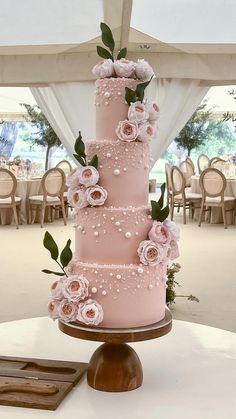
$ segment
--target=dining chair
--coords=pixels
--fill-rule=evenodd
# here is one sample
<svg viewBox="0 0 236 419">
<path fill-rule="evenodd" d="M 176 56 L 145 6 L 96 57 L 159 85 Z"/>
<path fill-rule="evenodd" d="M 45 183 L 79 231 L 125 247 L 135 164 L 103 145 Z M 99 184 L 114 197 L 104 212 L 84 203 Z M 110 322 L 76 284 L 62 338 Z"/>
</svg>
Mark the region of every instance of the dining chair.
<svg viewBox="0 0 236 419">
<path fill-rule="evenodd" d="M 194 214 L 194 210 L 196 207 L 200 207 L 201 198 L 201 194 L 192 192 L 186 189 L 186 183 L 185 178 L 181 170 L 177 166 L 173 166 L 171 170 L 171 183 L 172 189 L 170 192 L 170 204 L 171 220 L 173 220 L 174 214 L 174 207 L 183 207 L 183 221 L 186 225 L 186 210 L 188 207 L 190 212 L 193 219 Z"/>
<path fill-rule="evenodd" d="M 191 175 L 192 177 L 195 173 L 194 172 L 194 166 L 186 159 L 185 161 L 181 162 L 179 167 L 185 178 L 185 185 L 186 187 L 190 187 L 191 185 Z"/>
<path fill-rule="evenodd" d="M 213 166 L 219 162 L 226 163 L 226 160 L 225 160 L 220 157 L 216 156 L 212 158 L 211 158 L 209 162 L 209 167 Z"/>
<path fill-rule="evenodd" d="M 195 173 L 195 168 L 193 160 L 189 157 L 187 155 L 186 160 L 187 161 L 192 165 L 194 173 Z"/>
<path fill-rule="evenodd" d="M 201 173 L 199 183 L 202 194 L 201 208 L 199 217 L 199 221 L 198 225 L 201 226 L 203 212 L 208 211 L 210 212 L 209 219 L 209 223 L 211 220 L 211 207 L 220 207 L 222 211 L 223 220 L 225 230 L 227 227 L 227 223 L 226 212 L 233 211 L 235 217 L 235 197 L 229 196 L 225 196 L 225 191 L 227 183 L 225 177 L 221 171 L 215 168 L 210 167 L 206 169 Z"/>
<path fill-rule="evenodd" d="M 21 218 L 20 213 L 21 198 L 16 196 L 17 181 L 16 178 L 13 173 L 9 170 L 4 168 L 0 168 L 0 218 L 1 216 L 1 209 L 5 209 L 10 208 L 14 211 L 13 212 L 15 223 L 17 230 L 19 227 L 19 222 Z"/>
<path fill-rule="evenodd" d="M 57 167 L 61 169 L 62 169 L 65 174 L 66 175 L 67 175 L 72 171 L 72 167 L 69 161 L 65 160 L 63 160 L 59 162 L 56 166 Z"/>
<path fill-rule="evenodd" d="M 197 162 L 199 174 L 201 174 L 203 170 L 209 167 L 209 164 L 210 160 L 208 156 L 204 154 L 200 154 L 202 155 L 199 155 Z"/>
<path fill-rule="evenodd" d="M 65 182 L 65 175 L 62 169 L 57 167 L 50 169 L 42 176 L 41 185 L 43 193 L 42 195 L 29 196 L 29 217 L 32 225 L 34 223 L 36 216 L 36 210 L 38 206 L 41 211 L 41 228 L 44 224 L 45 213 L 46 207 L 51 207 L 51 209 L 61 209 L 64 221 L 64 225 L 66 225 L 66 218 L 64 198 Z"/>
</svg>

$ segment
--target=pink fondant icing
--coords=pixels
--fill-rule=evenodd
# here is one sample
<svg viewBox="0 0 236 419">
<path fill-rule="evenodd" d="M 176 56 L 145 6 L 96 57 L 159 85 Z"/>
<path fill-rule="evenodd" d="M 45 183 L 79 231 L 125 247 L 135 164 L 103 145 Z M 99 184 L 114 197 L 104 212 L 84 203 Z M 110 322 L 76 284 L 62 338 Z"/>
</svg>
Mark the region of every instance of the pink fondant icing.
<svg viewBox="0 0 236 419">
<path fill-rule="evenodd" d="M 134 91 L 138 81 L 136 80 L 124 78 L 103 78 L 105 79 L 100 79 L 95 82 L 96 91 L 95 95 L 96 117 L 96 139 L 99 140 L 109 139 L 110 140 L 118 140 L 115 132 L 119 122 L 127 118 L 128 110 L 128 105 L 125 100 L 125 87 L 129 87 Z"/>
<path fill-rule="evenodd" d="M 102 306 L 104 314 L 103 322 L 98 327 L 123 328 L 145 326 L 160 321 L 165 316 L 166 273 L 166 266 L 160 265 L 149 267 L 135 264 L 131 265 L 101 265 L 77 262 L 74 259 L 73 266 L 73 274 L 82 274 L 89 279 L 89 298 L 95 298 L 98 303 Z"/>
<path fill-rule="evenodd" d="M 87 208 L 78 211 L 77 217 L 76 238 L 76 255 L 79 260 L 83 262 L 114 264 L 140 263 L 137 250 L 141 241 L 146 239 L 147 233 L 151 228 L 152 222 L 149 209 L 148 207 L 136 208 L 106 208 Z"/>
<path fill-rule="evenodd" d="M 150 153 L 150 147 L 149 142 L 140 142 L 136 141 L 131 143 L 124 143 L 119 140 L 115 142 L 107 141 L 96 142 L 96 141 L 90 142 L 87 146 L 87 154 L 90 159 L 94 154 L 98 154 L 99 165 L 98 169 L 100 175 L 99 184 L 107 190 L 108 194 L 105 206 L 120 206 L 122 207 L 131 205 L 138 206 L 147 205 L 148 199 L 148 185 L 149 175 Z"/>
</svg>

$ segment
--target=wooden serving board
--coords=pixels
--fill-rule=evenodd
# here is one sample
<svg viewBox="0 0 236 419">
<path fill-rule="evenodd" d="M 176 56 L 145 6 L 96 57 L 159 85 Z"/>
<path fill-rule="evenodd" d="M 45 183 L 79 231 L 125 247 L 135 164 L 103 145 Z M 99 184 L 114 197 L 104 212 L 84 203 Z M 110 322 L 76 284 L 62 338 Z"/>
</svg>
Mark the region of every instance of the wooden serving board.
<svg viewBox="0 0 236 419">
<path fill-rule="evenodd" d="M 0 356 L 0 405 L 16 406 L 51 410 L 55 410 L 67 394 L 78 382 L 87 368 L 87 364 L 83 363 L 29 358 L 12 357 Z"/>
</svg>

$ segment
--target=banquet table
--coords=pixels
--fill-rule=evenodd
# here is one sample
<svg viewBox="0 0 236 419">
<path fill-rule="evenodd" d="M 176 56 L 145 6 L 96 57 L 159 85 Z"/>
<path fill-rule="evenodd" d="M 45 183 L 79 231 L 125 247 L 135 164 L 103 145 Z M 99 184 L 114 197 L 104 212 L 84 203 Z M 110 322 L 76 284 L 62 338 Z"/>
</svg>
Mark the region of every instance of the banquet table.
<svg viewBox="0 0 236 419">
<path fill-rule="evenodd" d="M 236 178 L 228 178 L 227 180 L 226 178 L 226 183 L 225 196 L 229 196 L 234 197 L 236 198 Z M 222 223 L 223 221 L 221 208 L 214 207 L 212 210 L 211 219 L 211 223 Z M 195 175 L 191 177 L 191 192 L 197 193 L 201 193 L 199 182 L 200 176 L 196 175 Z M 232 225 L 233 221 L 233 217 L 232 212 L 228 212 L 230 213 L 227 213 L 227 223 Z M 211 182 L 214 182 L 214 179 L 211 179 Z"/>
<path fill-rule="evenodd" d="M 60 419 L 70 418 L 97 419 L 157 419 L 201 419 L 235 419 L 236 401 L 235 393 L 236 383 L 235 365 L 236 361 L 236 334 L 223 330 L 197 324 L 174 320 L 172 332 L 162 338 L 131 344 L 141 359 L 144 371 L 144 381 L 143 386 L 131 392 L 119 393 L 109 393 L 97 391 L 89 387 L 85 376 L 65 398 L 56 411 L 36 410 L 17 407 L 0 406 L 0 417 L 10 419 L 25 419 L 34 417 L 45 419 L 54 417 Z M 94 351 L 100 343 L 75 339 L 59 331 L 57 323 L 48 318 L 43 317 L 14 321 L 0 324 L 1 355 L 30 357 L 87 362 Z"/>
</svg>

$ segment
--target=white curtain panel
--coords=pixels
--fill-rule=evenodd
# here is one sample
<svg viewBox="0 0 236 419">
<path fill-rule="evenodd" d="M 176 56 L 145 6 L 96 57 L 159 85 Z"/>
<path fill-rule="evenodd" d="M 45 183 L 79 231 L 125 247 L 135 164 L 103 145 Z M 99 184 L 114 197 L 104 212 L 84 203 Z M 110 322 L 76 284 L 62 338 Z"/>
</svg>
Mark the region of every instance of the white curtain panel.
<svg viewBox="0 0 236 419">
<path fill-rule="evenodd" d="M 95 137 L 95 117 L 94 94 L 94 81 L 86 81 L 82 82 L 58 83 L 49 84 L 47 87 L 35 87 L 30 89 L 37 103 L 69 153 L 73 156 L 74 148 L 74 143 L 80 130 L 84 141 L 84 142 Z"/>
<path fill-rule="evenodd" d="M 156 100 L 160 108 L 160 116 L 158 123 L 157 137 L 151 143 L 151 150 L 153 159 L 152 164 L 154 165 L 156 161 L 176 137 L 198 106 L 206 94 L 210 87 L 200 86 L 200 80 L 182 79 L 165 79 L 161 78 L 156 80 Z"/>
</svg>

